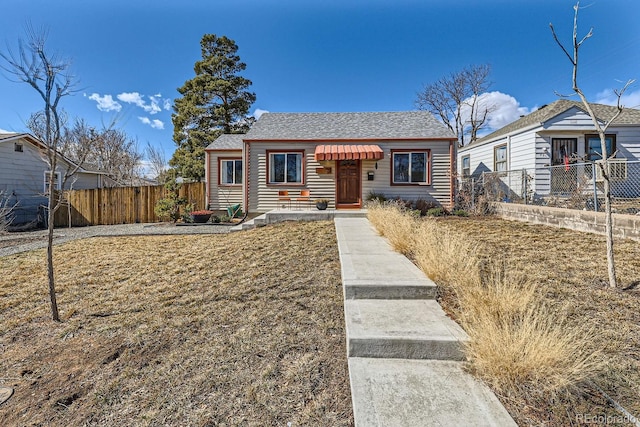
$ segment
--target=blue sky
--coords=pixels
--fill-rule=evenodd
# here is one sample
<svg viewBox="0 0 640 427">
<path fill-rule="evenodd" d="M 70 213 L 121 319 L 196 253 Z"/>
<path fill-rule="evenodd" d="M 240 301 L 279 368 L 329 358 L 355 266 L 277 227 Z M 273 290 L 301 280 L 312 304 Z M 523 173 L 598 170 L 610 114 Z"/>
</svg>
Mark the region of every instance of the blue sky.
<svg viewBox="0 0 640 427">
<path fill-rule="evenodd" d="M 179 87 L 193 75 L 193 64 L 200 59 L 199 41 L 204 33 L 223 34 L 237 42 L 241 59 L 248 65 L 244 76 L 252 80 L 257 99 L 251 111 L 294 112 L 394 111 L 413 110 L 416 93 L 425 85 L 469 65 L 486 63 L 492 65 L 490 96 L 500 107 L 490 122 L 495 128 L 558 98 L 555 92 L 571 93 L 571 65 L 552 39 L 548 24 L 552 22 L 563 41 L 570 43 L 574 0 L 246 0 L 2 0 L 0 19 L 0 49 L 16 48 L 18 38 L 25 38 L 25 23 L 49 28 L 48 48 L 71 59 L 73 73 L 78 77 L 80 92 L 63 100 L 63 106 L 71 117 L 82 117 L 95 126 L 115 120 L 143 149 L 147 142 L 164 151 L 168 161 L 176 147 L 172 140 L 171 106 Z M 607 90 L 620 87 L 625 80 L 640 77 L 640 2 L 636 0 L 583 0 L 580 15 L 581 35 L 593 25 L 594 34 L 581 51 L 580 83 L 591 102 L 612 100 Z M 0 76 L 0 130 L 26 132 L 24 122 L 42 105 L 33 89 Z M 624 104 L 631 107 L 640 107 L 640 83 L 631 86 Z"/>
</svg>

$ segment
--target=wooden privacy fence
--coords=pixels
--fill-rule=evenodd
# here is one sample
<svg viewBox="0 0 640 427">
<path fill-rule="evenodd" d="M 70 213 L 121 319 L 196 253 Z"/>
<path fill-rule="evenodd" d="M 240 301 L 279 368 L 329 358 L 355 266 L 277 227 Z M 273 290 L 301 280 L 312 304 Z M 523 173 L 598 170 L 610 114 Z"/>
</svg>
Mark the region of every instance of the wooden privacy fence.
<svg viewBox="0 0 640 427">
<path fill-rule="evenodd" d="M 160 220 L 155 214 L 154 209 L 157 201 L 165 197 L 168 192 L 163 185 L 158 186 L 122 187 L 80 190 L 73 190 L 66 193 L 66 200 L 68 204 L 62 205 L 55 215 L 55 227 L 69 226 L 69 217 L 72 226 L 103 225 L 144 223 L 156 222 Z M 182 184 L 179 190 L 179 195 L 194 205 L 194 209 L 206 209 L 206 191 L 205 182 Z"/>
</svg>

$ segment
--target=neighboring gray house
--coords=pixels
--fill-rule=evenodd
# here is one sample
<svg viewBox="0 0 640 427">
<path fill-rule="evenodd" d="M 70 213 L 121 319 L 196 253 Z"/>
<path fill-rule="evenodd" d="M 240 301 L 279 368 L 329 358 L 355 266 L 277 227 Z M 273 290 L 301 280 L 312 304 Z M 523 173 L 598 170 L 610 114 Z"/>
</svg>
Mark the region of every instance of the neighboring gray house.
<svg viewBox="0 0 640 427">
<path fill-rule="evenodd" d="M 223 135 L 206 149 L 206 160 L 208 203 L 211 209 L 219 210 L 227 203 L 240 203 L 248 212 L 265 212 L 287 204 L 280 199 L 282 191 L 287 191 L 294 205 L 297 198 L 309 191 L 310 199 L 328 199 L 330 206 L 338 209 L 361 208 L 369 193 L 380 193 L 390 198 L 398 197 L 408 200 L 423 199 L 449 208 L 453 207 L 456 137 L 427 111 L 403 112 L 323 113 L 264 113 L 245 135 Z"/>
<path fill-rule="evenodd" d="M 554 179 L 552 171 L 562 172 L 572 164 L 587 164 L 579 168 L 571 168 L 576 180 L 591 176 L 591 162 L 601 159 L 600 141 L 590 116 L 585 112 L 581 101 L 559 100 L 537 110 L 494 132 L 458 150 L 457 169 L 459 177 L 480 177 L 483 172 L 498 172 L 526 170 L 533 178 L 532 189 L 536 195 L 545 195 L 553 191 Z M 640 110 L 627 107 L 606 132 L 608 153 L 615 153 L 616 173 L 622 186 L 628 175 L 633 174 L 640 175 L 640 164 L 631 162 L 640 161 Z M 617 111 L 617 107 L 598 104 L 590 104 L 601 123 L 612 118 Z M 640 196 L 640 187 L 636 191 L 636 197 Z"/>
<path fill-rule="evenodd" d="M 10 206 L 16 204 L 14 224 L 22 224 L 36 220 L 47 202 L 49 168 L 43 157 L 42 149 L 44 145 L 41 141 L 29 134 L 21 133 L 0 134 L 0 189 L 9 199 Z M 104 173 L 80 168 L 74 176 L 67 180 L 66 189 L 83 189 L 107 187 L 116 184 Z M 70 160 L 60 156 L 56 177 L 61 177 L 66 171 L 75 166 Z M 62 179 L 57 180 L 57 189 L 61 189 Z"/>
</svg>

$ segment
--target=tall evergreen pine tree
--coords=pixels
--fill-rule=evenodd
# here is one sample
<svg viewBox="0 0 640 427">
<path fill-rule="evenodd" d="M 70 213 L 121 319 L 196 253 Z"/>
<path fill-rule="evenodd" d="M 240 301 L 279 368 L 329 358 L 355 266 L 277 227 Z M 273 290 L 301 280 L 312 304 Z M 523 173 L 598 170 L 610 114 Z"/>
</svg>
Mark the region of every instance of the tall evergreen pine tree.
<svg viewBox="0 0 640 427">
<path fill-rule="evenodd" d="M 234 41 L 224 36 L 218 37 L 213 34 L 205 34 L 201 41 L 202 60 L 196 62 L 194 68 L 195 76 L 177 90 L 183 96 L 175 100 L 172 120 L 174 127 L 174 141 L 178 147 L 169 163 L 176 171 L 178 175 L 189 180 L 200 181 L 205 177 L 204 160 L 204 149 L 222 133 L 246 133 L 251 122 L 247 115 L 256 97 L 254 93 L 247 90 L 253 82 L 239 75 L 246 67 L 237 54 L 238 47 Z"/>
</svg>

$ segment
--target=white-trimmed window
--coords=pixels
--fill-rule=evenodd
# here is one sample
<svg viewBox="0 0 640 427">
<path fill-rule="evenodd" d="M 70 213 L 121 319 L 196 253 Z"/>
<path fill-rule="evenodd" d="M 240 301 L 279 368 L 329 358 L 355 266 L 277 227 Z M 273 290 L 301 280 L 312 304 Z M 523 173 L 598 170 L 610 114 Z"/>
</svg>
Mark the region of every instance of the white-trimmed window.
<svg viewBox="0 0 640 427">
<path fill-rule="evenodd" d="M 220 159 L 220 185 L 230 186 L 233 185 L 241 185 L 243 180 L 243 167 L 241 159 Z"/>
<path fill-rule="evenodd" d="M 462 172 L 462 177 L 468 177 L 471 175 L 470 170 L 471 170 L 470 165 L 470 154 L 466 156 L 462 157 L 462 168 L 461 166 Z"/>
<path fill-rule="evenodd" d="M 44 194 L 48 195 L 49 193 L 49 182 L 51 171 L 45 171 L 44 174 Z M 54 186 L 55 190 L 61 190 L 61 185 L 60 172 L 55 172 L 54 177 Z"/>
<path fill-rule="evenodd" d="M 303 175 L 304 175 L 303 158 L 303 151 L 298 152 L 268 152 L 268 170 L 269 174 L 268 179 L 268 184 L 304 184 Z"/>
<path fill-rule="evenodd" d="M 494 172 L 504 172 L 508 171 L 508 165 L 507 146 L 505 143 L 504 145 L 496 146 L 494 149 Z"/>
<path fill-rule="evenodd" d="M 392 184 L 427 184 L 429 181 L 429 151 L 392 151 Z"/>
</svg>

